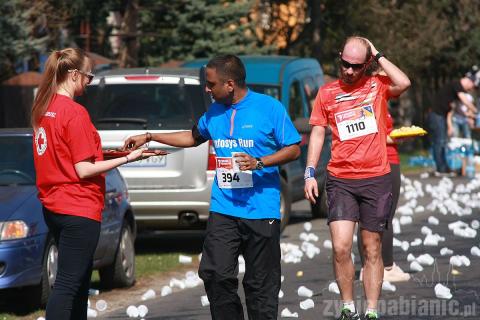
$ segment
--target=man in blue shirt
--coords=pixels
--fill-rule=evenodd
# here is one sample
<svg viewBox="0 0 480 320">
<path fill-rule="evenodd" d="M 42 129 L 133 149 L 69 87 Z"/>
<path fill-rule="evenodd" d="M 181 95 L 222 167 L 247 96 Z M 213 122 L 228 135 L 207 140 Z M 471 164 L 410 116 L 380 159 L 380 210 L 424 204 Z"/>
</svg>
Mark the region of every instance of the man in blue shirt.
<svg viewBox="0 0 480 320">
<path fill-rule="evenodd" d="M 243 63 L 236 55 L 221 55 L 209 61 L 206 68 L 206 90 L 215 101 L 191 131 L 137 135 L 126 140 L 124 148 L 136 148 L 151 140 L 178 147 L 193 147 L 212 139 L 217 156 L 216 177 L 212 189 L 211 204 L 199 273 L 203 280 L 209 301 L 212 319 L 244 319 L 243 309 L 237 293 L 238 283 L 235 272 L 240 254 L 244 255 L 246 270 L 243 282 L 249 319 L 277 319 L 281 272 L 280 267 L 280 181 L 278 165 L 297 159 L 300 154 L 299 143 L 301 139 L 282 104 L 269 96 L 250 91 L 245 84 L 246 73 Z"/>
</svg>

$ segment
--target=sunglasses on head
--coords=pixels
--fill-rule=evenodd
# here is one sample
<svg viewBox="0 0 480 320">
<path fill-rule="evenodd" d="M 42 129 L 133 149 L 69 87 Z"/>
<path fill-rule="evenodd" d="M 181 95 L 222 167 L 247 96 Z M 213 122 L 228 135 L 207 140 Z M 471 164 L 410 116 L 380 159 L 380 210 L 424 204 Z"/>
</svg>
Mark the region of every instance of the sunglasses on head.
<svg viewBox="0 0 480 320">
<path fill-rule="evenodd" d="M 345 68 L 346 69 L 352 68 L 352 69 L 357 71 L 360 70 L 365 67 L 366 63 L 357 64 L 353 64 L 348 62 L 341 58 L 340 59 L 341 66 Z"/>
<path fill-rule="evenodd" d="M 68 70 L 68 72 L 72 72 L 76 71 L 85 76 L 88 78 L 88 83 L 89 85 L 92 81 L 94 77 L 94 74 L 90 72 L 86 72 L 76 69 L 70 69 L 72 70 Z"/>
</svg>

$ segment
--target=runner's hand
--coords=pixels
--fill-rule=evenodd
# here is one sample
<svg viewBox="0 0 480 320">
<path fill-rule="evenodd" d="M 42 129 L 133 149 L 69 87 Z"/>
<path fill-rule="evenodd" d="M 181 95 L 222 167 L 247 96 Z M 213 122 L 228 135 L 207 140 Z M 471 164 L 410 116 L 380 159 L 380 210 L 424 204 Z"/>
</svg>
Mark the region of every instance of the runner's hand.
<svg viewBox="0 0 480 320">
<path fill-rule="evenodd" d="M 133 150 L 137 149 L 141 146 L 145 144 L 147 139 L 147 135 L 145 134 L 140 134 L 142 135 L 138 135 L 132 136 L 126 139 L 122 148 L 123 151 L 128 150 Z"/>
<path fill-rule="evenodd" d="M 306 180 L 305 181 L 305 185 L 304 189 L 305 193 L 305 198 L 315 205 L 316 201 L 315 199 L 318 198 L 319 195 L 318 190 L 318 184 L 315 178 L 310 178 Z"/>
<path fill-rule="evenodd" d="M 241 171 L 249 170 L 253 170 L 256 169 L 257 159 L 247 154 L 243 153 L 238 153 L 234 155 L 235 160 L 238 164 Z"/>
</svg>

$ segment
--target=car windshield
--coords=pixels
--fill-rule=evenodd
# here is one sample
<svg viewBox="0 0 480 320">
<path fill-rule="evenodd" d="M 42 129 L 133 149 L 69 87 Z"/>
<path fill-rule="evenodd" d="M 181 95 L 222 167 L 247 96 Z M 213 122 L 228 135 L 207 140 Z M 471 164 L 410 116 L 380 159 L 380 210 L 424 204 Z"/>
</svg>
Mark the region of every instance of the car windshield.
<svg viewBox="0 0 480 320">
<path fill-rule="evenodd" d="M 0 185 L 35 185 L 35 172 L 33 159 L 32 138 L 31 136 L 0 136 L 0 150 L 4 151 L 0 157 Z"/>
<path fill-rule="evenodd" d="M 280 100 L 280 87 L 278 86 L 266 85 L 248 84 L 248 87 L 253 91 L 264 94 L 268 95 L 278 100 Z"/>
<path fill-rule="evenodd" d="M 180 130 L 191 129 L 194 124 L 207 109 L 200 85 L 156 84 L 146 84 L 112 84 L 88 86 L 85 95 L 78 98 L 78 102 L 87 108 L 97 129 L 102 130 L 134 130 L 138 129 L 161 130 Z"/>
</svg>

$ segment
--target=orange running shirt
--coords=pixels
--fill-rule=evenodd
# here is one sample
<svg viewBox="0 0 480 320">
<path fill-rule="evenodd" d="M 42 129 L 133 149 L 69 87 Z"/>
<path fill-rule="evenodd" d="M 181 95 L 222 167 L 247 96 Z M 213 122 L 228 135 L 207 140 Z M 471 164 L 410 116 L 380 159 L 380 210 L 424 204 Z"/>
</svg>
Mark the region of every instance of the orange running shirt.
<svg viewBox="0 0 480 320">
<path fill-rule="evenodd" d="M 384 175 L 390 172 L 390 167 L 387 157 L 386 137 L 387 133 L 387 101 L 390 97 L 388 90 L 391 82 L 387 76 L 378 76 L 364 77 L 355 86 L 347 86 L 339 80 L 330 83 L 320 88 L 316 98 L 310 120 L 310 125 L 323 126 L 330 126 L 332 133 L 331 159 L 327 167 L 328 172 L 335 177 L 350 179 L 361 179 Z"/>
</svg>

